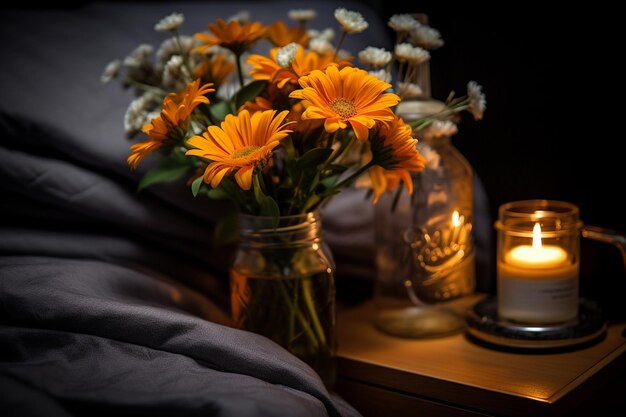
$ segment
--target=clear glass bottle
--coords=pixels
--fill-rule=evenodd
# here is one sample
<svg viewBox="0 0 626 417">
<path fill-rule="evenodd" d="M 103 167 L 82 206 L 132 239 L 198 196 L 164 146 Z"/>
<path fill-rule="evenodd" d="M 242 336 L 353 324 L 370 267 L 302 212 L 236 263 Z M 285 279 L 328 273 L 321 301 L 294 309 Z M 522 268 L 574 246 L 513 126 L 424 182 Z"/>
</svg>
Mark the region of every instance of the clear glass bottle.
<svg viewBox="0 0 626 417">
<path fill-rule="evenodd" d="M 318 373 L 327 387 L 332 389 L 336 376 L 335 355 L 336 351 L 335 318 L 335 266 L 331 252 L 323 239 L 319 211 L 305 214 L 279 217 L 277 226 L 271 217 L 239 215 L 240 239 L 230 271 L 231 289 L 231 310 L 234 323 L 239 328 L 261 334 L 271 339 L 308 364 Z"/>
<path fill-rule="evenodd" d="M 404 241 L 409 244 L 412 251 L 413 269 L 417 297 L 424 302 L 438 302 L 450 300 L 473 292 L 475 285 L 475 273 L 474 248 L 472 234 L 473 212 L 473 171 L 469 163 L 451 142 L 449 137 L 422 139 L 422 149 L 428 148 L 431 160 L 427 168 L 414 176 L 414 191 L 411 201 L 413 215 L 412 230 L 405 232 Z"/>
<path fill-rule="evenodd" d="M 461 314 L 447 305 L 448 301 L 473 293 L 475 285 L 475 268 L 472 232 L 473 197 L 473 172 L 468 162 L 452 144 L 449 137 L 423 140 L 420 146 L 430 162 L 424 171 L 413 175 L 414 189 L 412 196 L 403 189 L 393 209 L 395 195 L 388 193 L 381 198 L 375 209 L 375 227 L 377 258 L 377 276 L 375 288 L 375 300 L 377 308 L 376 326 L 387 333 L 405 337 L 431 337 L 447 335 L 462 330 L 465 324 Z"/>
</svg>

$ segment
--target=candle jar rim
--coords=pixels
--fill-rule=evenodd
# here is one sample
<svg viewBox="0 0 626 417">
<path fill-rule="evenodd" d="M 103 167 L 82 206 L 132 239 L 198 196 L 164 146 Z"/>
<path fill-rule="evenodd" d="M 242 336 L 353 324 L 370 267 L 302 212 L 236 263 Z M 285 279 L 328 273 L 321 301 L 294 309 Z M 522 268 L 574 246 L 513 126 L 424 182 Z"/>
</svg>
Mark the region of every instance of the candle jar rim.
<svg viewBox="0 0 626 417">
<path fill-rule="evenodd" d="M 540 199 L 522 200 L 510 202 L 501 205 L 499 209 L 499 216 L 498 221 L 494 224 L 497 230 L 523 237 L 532 237 L 532 231 L 535 223 L 541 223 L 542 236 L 547 238 L 560 236 L 564 234 L 578 233 L 582 226 L 582 222 L 579 218 L 579 208 L 575 204 L 563 201 Z"/>
</svg>

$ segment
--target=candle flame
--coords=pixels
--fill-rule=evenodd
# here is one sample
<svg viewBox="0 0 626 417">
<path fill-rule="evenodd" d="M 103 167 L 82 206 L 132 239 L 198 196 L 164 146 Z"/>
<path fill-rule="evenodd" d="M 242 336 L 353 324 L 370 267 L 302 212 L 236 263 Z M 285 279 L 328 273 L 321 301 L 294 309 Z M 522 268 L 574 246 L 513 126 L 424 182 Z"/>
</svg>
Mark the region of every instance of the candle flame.
<svg viewBox="0 0 626 417">
<path fill-rule="evenodd" d="M 541 227 L 539 223 L 535 223 L 534 227 L 533 228 L 533 234 L 532 247 L 535 249 L 541 249 L 542 247 L 541 234 Z"/>
<path fill-rule="evenodd" d="M 455 227 L 459 227 L 461 224 L 459 213 L 457 210 L 455 210 L 452 215 L 452 225 Z"/>
</svg>

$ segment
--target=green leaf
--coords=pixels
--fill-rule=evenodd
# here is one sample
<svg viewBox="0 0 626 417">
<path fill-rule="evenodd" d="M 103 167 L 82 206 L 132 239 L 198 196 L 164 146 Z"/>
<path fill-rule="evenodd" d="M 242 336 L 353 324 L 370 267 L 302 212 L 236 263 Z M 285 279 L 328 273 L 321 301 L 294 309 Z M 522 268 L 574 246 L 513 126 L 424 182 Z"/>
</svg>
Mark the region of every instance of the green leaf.
<svg viewBox="0 0 626 417">
<path fill-rule="evenodd" d="M 176 181 L 192 169 L 191 165 L 188 164 L 188 160 L 177 158 L 164 158 L 158 165 L 147 172 L 140 181 L 138 187 L 138 192 L 149 186 L 160 183 L 164 183 Z"/>
<path fill-rule="evenodd" d="M 209 198 L 217 200 L 226 200 L 230 199 L 230 196 L 223 188 L 220 187 L 207 190 L 206 194 Z"/>
<path fill-rule="evenodd" d="M 246 85 L 238 91 L 234 99 L 235 104 L 235 108 L 238 109 L 244 104 L 248 101 L 253 101 L 265 88 L 268 82 L 264 80 L 256 80 Z"/>
<path fill-rule="evenodd" d="M 260 205 L 260 214 L 266 216 L 272 217 L 274 229 L 278 226 L 278 222 L 280 214 L 279 206 L 276 202 L 272 197 L 267 196 Z"/>
<path fill-rule="evenodd" d="M 215 227 L 213 234 L 213 241 L 215 246 L 222 246 L 229 243 L 236 241 L 238 236 L 237 235 L 238 228 L 237 215 L 237 210 L 230 210 L 223 216 L 219 219 Z"/>
<path fill-rule="evenodd" d="M 314 194 L 308 198 L 303 207 L 303 212 L 304 212 L 308 211 L 311 207 L 318 203 L 321 199 L 320 195 Z"/>
<path fill-rule="evenodd" d="M 325 162 L 329 157 L 333 151 L 332 149 L 328 148 L 314 148 L 307 152 L 301 157 L 297 160 L 296 165 L 296 169 L 300 171 L 304 171 L 310 168 L 316 167 L 321 164 Z"/>
<path fill-rule="evenodd" d="M 227 101 L 220 101 L 211 105 L 209 109 L 212 117 L 218 122 L 222 122 L 228 114 L 233 113 L 230 103 Z"/>
<path fill-rule="evenodd" d="M 259 178 L 257 173 L 253 173 L 253 187 L 255 198 L 259 205 L 260 211 L 260 215 L 272 217 L 274 229 L 277 227 L 280 214 L 280 210 L 278 205 L 274 199 L 266 195 L 263 191 L 260 184 Z"/>
<path fill-rule="evenodd" d="M 319 184 L 320 178 L 320 172 L 318 171 L 316 171 L 315 175 L 309 185 L 309 192 L 313 192 Z"/>
<path fill-rule="evenodd" d="M 336 164 L 332 164 L 328 166 L 327 169 L 331 170 L 334 173 L 341 173 L 345 172 L 348 168 L 347 166 Z"/>
<path fill-rule="evenodd" d="M 192 182 L 191 186 L 191 190 L 194 197 L 196 197 L 198 193 L 203 182 L 203 177 L 201 176 Z"/>
<path fill-rule="evenodd" d="M 336 174 L 327 177 L 320 181 L 319 183 L 325 187 L 327 189 L 335 185 L 340 177 L 340 174 Z"/>
</svg>

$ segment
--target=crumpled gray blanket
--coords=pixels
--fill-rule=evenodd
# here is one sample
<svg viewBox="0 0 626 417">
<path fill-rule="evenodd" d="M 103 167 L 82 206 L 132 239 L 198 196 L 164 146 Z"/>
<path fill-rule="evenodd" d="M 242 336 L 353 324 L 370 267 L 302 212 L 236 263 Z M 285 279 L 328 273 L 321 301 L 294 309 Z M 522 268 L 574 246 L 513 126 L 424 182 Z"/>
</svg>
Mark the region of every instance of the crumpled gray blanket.
<svg viewBox="0 0 626 417">
<path fill-rule="evenodd" d="M 269 24 L 290 9 L 311 7 L 310 1 L 243 2 L 224 1 L 187 3 L 92 4 L 79 9 L 1 12 L 0 49 L 3 59 L 0 82 L 0 416 L 148 415 L 153 416 L 358 416 L 357 412 L 336 395 L 328 393 L 313 370 L 265 337 L 228 327 L 228 292 L 222 252 L 211 245 L 214 223 L 226 207 L 218 203 L 196 199 L 180 184 L 161 185 L 137 194 L 136 185 L 149 163 L 132 173 L 125 162 L 130 143 L 124 137 L 122 120 L 132 94 L 116 85 L 100 85 L 101 69 L 112 59 L 125 57 L 140 41 L 158 45 L 164 37 L 151 29 L 159 19 L 174 11 L 185 13 L 184 33 L 205 30 L 207 22 L 248 9 L 254 18 Z M 373 278 L 372 207 L 360 190 L 340 194 L 324 211 L 324 227 L 342 275 L 367 281 Z M 384 23 L 362 3 L 346 1 L 344 7 L 362 12 L 371 25 L 367 32 L 347 39 L 346 48 L 355 52 L 368 45 L 388 46 Z M 333 26 L 334 3 L 315 2 L 320 27 Z"/>
</svg>

